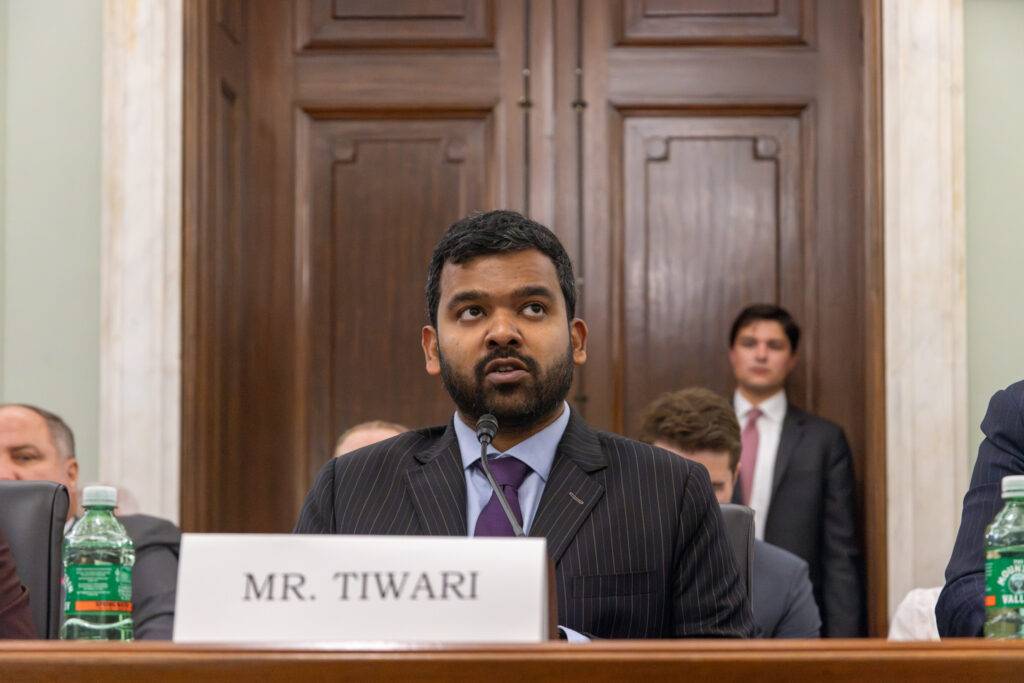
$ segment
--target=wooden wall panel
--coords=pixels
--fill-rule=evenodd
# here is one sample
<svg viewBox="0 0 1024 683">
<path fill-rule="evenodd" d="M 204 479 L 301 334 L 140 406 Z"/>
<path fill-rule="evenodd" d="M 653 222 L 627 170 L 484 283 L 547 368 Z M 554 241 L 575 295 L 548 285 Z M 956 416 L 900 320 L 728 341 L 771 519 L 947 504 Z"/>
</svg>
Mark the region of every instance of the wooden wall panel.
<svg viewBox="0 0 1024 683">
<path fill-rule="evenodd" d="M 220 520 L 233 517 L 233 509 L 244 505 L 238 491 L 252 475 L 243 471 L 242 416 L 242 389 L 245 337 L 242 244 L 246 214 L 244 195 L 248 177 L 245 154 L 248 122 L 248 89 L 244 51 L 239 39 L 244 35 L 244 12 L 241 3 L 224 1 L 189 7 L 190 69 L 201 69 L 205 77 L 186 79 L 186 195 L 184 243 L 183 354 L 182 527 L 189 530 L 221 529 Z"/>
<path fill-rule="evenodd" d="M 663 45 L 766 44 L 791 45 L 808 44 L 813 26 L 814 3 L 810 0 L 622 0 L 622 29 L 619 43 L 625 45 L 659 44 Z"/>
<path fill-rule="evenodd" d="M 489 177 L 492 123 L 487 113 L 475 118 L 415 118 L 411 113 L 409 118 L 369 119 L 302 119 L 298 140 L 308 140 L 308 148 L 298 150 L 301 179 L 309 179 L 309 188 L 298 187 L 298 197 L 310 197 L 311 318 L 310 393 L 318 422 L 311 428 L 311 470 L 330 455 L 334 436 L 354 423 L 380 418 L 413 426 L 441 424 L 450 419 L 453 407 L 439 380 L 426 374 L 418 339 L 426 318 L 424 292 L 426 266 L 436 242 L 448 225 L 470 212 L 490 207 Z"/>
<path fill-rule="evenodd" d="M 492 47 L 494 40 L 493 0 L 301 0 L 299 7 L 297 46 L 300 50 L 336 49 L 374 47 Z"/>
<path fill-rule="evenodd" d="M 805 281 L 802 254 L 801 192 L 806 179 L 802 175 L 799 120 L 793 117 L 700 116 L 627 117 L 624 122 L 624 237 L 622 258 L 624 275 L 623 418 L 627 433 L 638 433 L 641 409 L 661 393 L 696 384 L 727 394 L 732 388 L 731 373 L 724 349 L 734 313 L 755 299 L 785 304 L 798 319 L 802 318 Z M 807 358 L 790 387 L 790 399 L 803 404 L 805 380 L 815 362 Z"/>
</svg>

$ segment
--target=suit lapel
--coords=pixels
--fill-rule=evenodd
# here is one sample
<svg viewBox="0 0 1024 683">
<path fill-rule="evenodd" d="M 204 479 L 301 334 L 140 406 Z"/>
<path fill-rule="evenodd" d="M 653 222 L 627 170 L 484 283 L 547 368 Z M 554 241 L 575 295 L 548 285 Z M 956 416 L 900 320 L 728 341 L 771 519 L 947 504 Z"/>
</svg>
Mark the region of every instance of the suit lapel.
<svg viewBox="0 0 1024 683">
<path fill-rule="evenodd" d="M 798 451 L 804 431 L 804 417 L 802 411 L 792 406 L 788 406 L 784 420 L 773 474 L 772 487 L 772 501 L 786 471 Z"/>
<path fill-rule="evenodd" d="M 531 527 L 530 536 L 547 538 L 548 554 L 556 564 L 571 542 L 581 525 L 605 492 L 605 487 L 591 475 L 607 466 L 607 457 L 601 448 L 597 433 L 572 412 L 565 432 L 559 444 L 548 480 L 545 485 L 534 522 Z"/>
<path fill-rule="evenodd" d="M 435 445 L 428 450 L 414 455 L 420 466 L 411 468 L 405 475 L 414 508 L 421 524 L 422 533 L 426 535 L 466 536 L 466 483 L 458 444 L 453 425 L 449 423 L 447 428 Z"/>
</svg>

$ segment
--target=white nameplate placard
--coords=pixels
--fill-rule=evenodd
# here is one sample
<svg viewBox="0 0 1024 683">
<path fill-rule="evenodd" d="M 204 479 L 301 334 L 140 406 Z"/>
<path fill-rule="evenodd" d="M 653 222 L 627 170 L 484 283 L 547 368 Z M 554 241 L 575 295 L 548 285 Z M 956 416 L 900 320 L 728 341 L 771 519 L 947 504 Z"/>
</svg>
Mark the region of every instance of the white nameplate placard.
<svg viewBox="0 0 1024 683">
<path fill-rule="evenodd" d="M 390 641 L 417 642 L 539 642 L 548 639 L 548 581 L 545 539 L 523 538 L 408 537 L 227 534 L 184 534 L 181 541 L 174 634 L 175 642 Z"/>
</svg>

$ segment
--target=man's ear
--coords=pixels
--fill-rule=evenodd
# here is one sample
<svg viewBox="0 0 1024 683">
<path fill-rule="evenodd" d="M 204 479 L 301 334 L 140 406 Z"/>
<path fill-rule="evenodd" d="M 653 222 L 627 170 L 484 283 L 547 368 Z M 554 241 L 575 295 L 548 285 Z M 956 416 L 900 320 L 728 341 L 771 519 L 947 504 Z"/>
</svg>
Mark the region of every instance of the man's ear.
<svg viewBox="0 0 1024 683">
<path fill-rule="evenodd" d="M 798 362 L 798 355 L 794 351 L 787 362 L 787 375 L 793 371 Z"/>
<path fill-rule="evenodd" d="M 587 357 L 586 344 L 587 342 L 588 330 L 587 326 L 583 320 L 578 318 L 574 318 L 570 326 L 570 333 L 571 339 L 573 360 L 575 365 L 579 366 L 585 364 Z"/>
<path fill-rule="evenodd" d="M 439 352 L 437 331 L 433 326 L 427 325 L 422 328 L 421 337 L 421 343 L 425 358 L 425 367 L 426 371 L 429 375 L 436 376 L 440 374 L 440 356 Z"/>
<path fill-rule="evenodd" d="M 72 457 L 67 459 L 65 463 L 65 472 L 66 478 L 69 483 L 71 488 L 77 488 L 77 485 L 79 470 L 77 459 Z"/>
</svg>

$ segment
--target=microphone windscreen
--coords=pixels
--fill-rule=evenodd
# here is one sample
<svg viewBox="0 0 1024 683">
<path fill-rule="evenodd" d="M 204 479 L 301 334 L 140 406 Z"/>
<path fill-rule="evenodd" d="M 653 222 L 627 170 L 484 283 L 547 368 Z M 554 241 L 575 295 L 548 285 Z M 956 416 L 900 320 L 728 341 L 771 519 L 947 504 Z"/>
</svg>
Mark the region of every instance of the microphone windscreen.
<svg viewBox="0 0 1024 683">
<path fill-rule="evenodd" d="M 490 414 L 484 414 L 478 419 L 476 427 L 477 440 L 491 442 L 498 429 L 498 423 L 496 417 Z"/>
</svg>

